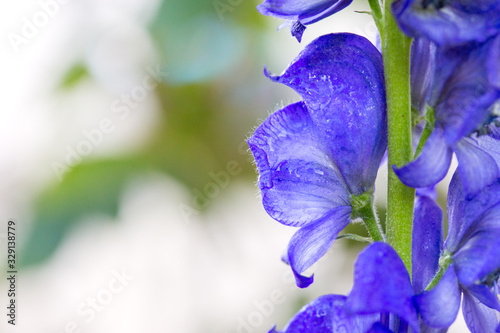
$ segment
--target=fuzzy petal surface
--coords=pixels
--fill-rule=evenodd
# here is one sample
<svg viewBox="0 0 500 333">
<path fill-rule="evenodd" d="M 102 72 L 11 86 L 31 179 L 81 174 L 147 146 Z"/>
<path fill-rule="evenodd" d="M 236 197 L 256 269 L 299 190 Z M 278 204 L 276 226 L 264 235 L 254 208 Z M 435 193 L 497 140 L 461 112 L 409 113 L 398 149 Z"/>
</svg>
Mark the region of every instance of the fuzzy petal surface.
<svg viewBox="0 0 500 333">
<path fill-rule="evenodd" d="M 318 138 L 316 134 L 316 129 L 304 103 L 300 102 L 288 106 L 274 113 L 259 127 L 248 141 L 251 150 L 255 158 L 259 174 L 259 186 L 262 192 L 264 207 L 271 217 L 284 224 L 299 227 L 305 224 L 323 217 L 336 207 L 349 204 L 350 198 L 344 181 L 338 169 L 328 154 L 328 150 Z"/>
</svg>

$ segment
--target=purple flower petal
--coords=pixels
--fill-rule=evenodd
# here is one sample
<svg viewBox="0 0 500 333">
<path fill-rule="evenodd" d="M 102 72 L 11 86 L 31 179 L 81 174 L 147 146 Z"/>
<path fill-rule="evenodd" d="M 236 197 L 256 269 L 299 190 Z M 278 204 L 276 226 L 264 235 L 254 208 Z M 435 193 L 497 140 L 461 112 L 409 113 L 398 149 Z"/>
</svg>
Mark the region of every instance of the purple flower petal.
<svg viewBox="0 0 500 333">
<path fill-rule="evenodd" d="M 436 121 L 444 128 L 446 142 L 451 146 L 472 132 L 488 118 L 490 108 L 500 96 L 500 48 L 500 34 L 496 37 L 490 39 L 482 44 L 473 43 L 462 46 L 438 49 L 436 57 L 436 69 L 429 104 L 434 107 Z"/>
<path fill-rule="evenodd" d="M 500 311 L 500 303 L 497 296 L 495 292 L 491 290 L 491 288 L 485 285 L 472 285 L 467 287 L 467 291 L 483 304 L 490 308 Z"/>
<path fill-rule="evenodd" d="M 377 242 L 372 244 L 360 253 L 354 267 L 354 285 L 346 303 L 346 308 L 348 312 L 359 314 L 384 313 L 392 313 L 404 319 L 414 330 L 418 332 L 419 328 L 418 316 L 411 299 L 413 295 L 413 291 L 408 273 L 402 261 L 392 247 L 385 243 Z"/>
<path fill-rule="evenodd" d="M 400 168 L 393 166 L 393 170 L 401 181 L 401 182 L 410 187 L 427 187 L 434 186 L 446 176 L 452 157 L 452 150 L 446 143 L 444 139 L 443 131 L 441 128 L 437 127 L 431 134 L 417 159 Z"/>
<path fill-rule="evenodd" d="M 273 114 L 259 127 L 248 141 L 250 147 L 254 155 L 260 176 L 259 185 L 263 194 L 263 202 L 267 212 L 274 218 L 285 225 L 300 226 L 323 217 L 336 207 L 349 204 L 350 198 L 346 186 L 340 173 L 327 154 L 326 150 L 315 134 L 315 128 L 311 120 L 307 109 L 304 104 L 300 102 L 289 106 Z"/>
<path fill-rule="evenodd" d="M 447 328 L 454 322 L 460 307 L 461 294 L 453 266 L 452 264 L 447 270 L 437 285 L 431 290 L 418 295 L 414 296 L 414 301 L 424 323 L 429 326 L 435 328 Z"/>
<path fill-rule="evenodd" d="M 412 107 L 422 113 L 425 112 L 426 108 L 427 96 L 434 72 L 435 57 L 436 51 L 436 47 L 433 43 L 426 39 L 418 38 L 412 42 L 411 57 L 411 73 L 410 77 L 411 81 L 411 91 Z"/>
<path fill-rule="evenodd" d="M 437 203 L 430 198 L 418 196 L 415 201 L 412 244 L 412 281 L 414 293 L 419 293 L 423 291 L 435 275 L 439 268 L 439 254 L 441 253 L 443 245 L 443 212 Z"/>
<path fill-rule="evenodd" d="M 471 237 L 463 237 L 467 239 L 463 242 L 460 248 L 453 256 L 453 260 L 459 281 L 463 285 L 467 287 L 476 284 L 481 283 L 488 275 L 497 271 L 500 267 L 500 248 L 499 244 L 500 234 L 500 203 L 486 212 L 466 233 Z"/>
<path fill-rule="evenodd" d="M 299 275 L 320 259 L 325 254 L 335 241 L 339 232 L 349 224 L 352 210 L 351 206 L 342 206 L 335 209 L 328 215 L 323 218 L 308 224 L 299 229 L 291 238 L 288 248 L 288 260 L 296 279 L 297 286 L 304 288 L 310 285 L 313 281 L 313 277 L 306 277 Z"/>
<path fill-rule="evenodd" d="M 307 25 L 316 22 L 333 14 L 343 9 L 352 3 L 352 0 L 316 0 L 312 1 L 294 0 L 265 0 L 263 3 L 257 6 L 258 11 L 262 14 L 287 20 L 296 22 L 302 25 Z"/>
<path fill-rule="evenodd" d="M 499 177 L 499 169 L 494 159 L 486 152 L 475 145 L 473 140 L 466 138 L 464 138 L 457 143 L 454 148 L 459 163 L 458 170 L 464 187 L 469 197 L 471 197 L 479 191 L 496 181 Z"/>
<path fill-rule="evenodd" d="M 340 11 L 352 3 L 353 0 L 316 0 L 312 1 L 294 0 L 265 0 L 264 3 L 257 6 L 258 11 L 264 15 L 271 16 L 287 20 L 291 28 L 291 33 L 300 43 L 301 41 L 303 32 L 306 28 L 305 25 L 311 24 L 323 19 Z"/>
<path fill-rule="evenodd" d="M 384 326 L 380 323 L 379 324 L 378 322 L 374 324 L 367 333 L 394 333 L 390 329 Z"/>
<path fill-rule="evenodd" d="M 439 45 L 448 45 L 459 44 L 471 41 L 483 41 L 492 35 L 497 34 L 500 30 L 500 4 L 495 0 L 483 0 L 479 1 L 461 0 L 439 1 L 417 0 L 398 0 L 393 3 L 392 8 L 395 15 L 400 26 L 405 33 L 413 37 L 423 37 L 431 40 Z"/>
<path fill-rule="evenodd" d="M 342 173 L 351 193 L 358 195 L 372 188 L 380 162 L 387 146 L 386 129 L 386 109 L 382 57 L 376 48 L 365 38 L 351 34 L 344 33 L 324 35 L 315 40 L 302 51 L 281 76 L 268 76 L 274 81 L 282 83 L 296 90 L 304 99 L 319 136 Z"/>
<path fill-rule="evenodd" d="M 345 332 L 364 332 L 377 320 L 377 316 L 350 316 L 344 310 L 344 306 L 346 297 L 339 295 L 325 295 L 318 298 L 305 306 L 292 318 L 283 331 L 277 331 L 273 328 L 269 333 L 307 333 L 311 332 L 320 333 Z"/>
<path fill-rule="evenodd" d="M 463 295 L 463 299 L 462 310 L 465 321 L 469 330 L 473 333 L 477 333 L 494 332 L 499 322 L 496 311 L 484 305 L 478 300 L 475 298 L 468 292 L 464 289 Z"/>
<path fill-rule="evenodd" d="M 500 168 L 500 138 L 495 135 L 484 135 L 473 138 L 475 145 L 481 149 L 489 154 L 495 161 L 498 167 Z M 500 133 L 500 129 L 496 128 L 495 129 Z"/>
<path fill-rule="evenodd" d="M 488 186 L 471 199 L 466 199 L 466 193 L 458 172 L 455 172 L 449 187 L 447 209 L 449 225 L 448 235 L 444 245 L 449 253 L 455 253 L 459 247 L 471 225 L 478 220 L 480 216 L 500 202 L 500 183 L 496 182 Z"/>
</svg>

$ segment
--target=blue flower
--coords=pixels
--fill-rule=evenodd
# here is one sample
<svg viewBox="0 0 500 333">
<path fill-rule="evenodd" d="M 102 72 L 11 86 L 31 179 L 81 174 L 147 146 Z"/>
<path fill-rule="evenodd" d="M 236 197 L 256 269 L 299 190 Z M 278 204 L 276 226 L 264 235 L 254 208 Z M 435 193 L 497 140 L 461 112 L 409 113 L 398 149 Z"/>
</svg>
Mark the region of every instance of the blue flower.
<svg viewBox="0 0 500 333">
<path fill-rule="evenodd" d="M 325 295 L 313 301 L 296 314 L 281 333 L 293 333 L 318 332 L 323 333 L 343 332 L 347 333 L 384 332 L 406 332 L 410 326 L 414 332 L 419 332 L 421 326 L 426 327 L 419 321 L 418 312 L 413 300 L 414 292 L 408 273 L 402 261 L 394 249 L 386 243 L 375 242 L 361 252 L 354 266 L 354 286 L 348 297 L 337 295 Z M 445 305 L 445 299 L 438 305 Z M 278 332 L 273 328 L 270 333 Z"/>
<path fill-rule="evenodd" d="M 318 38 L 305 48 L 281 76 L 268 76 L 274 81 L 282 83 L 292 88 L 300 94 L 304 101 L 290 105 L 274 113 L 257 129 L 248 142 L 255 159 L 260 176 L 258 181 L 262 194 L 264 207 L 271 217 L 283 224 L 300 228 L 293 236 L 288 246 L 287 259 L 296 277 L 298 287 L 305 287 L 312 283 L 312 278 L 299 275 L 326 253 L 336 239 L 338 234 L 351 221 L 352 205 L 352 196 L 358 196 L 372 191 L 378 168 L 387 144 L 385 91 L 381 55 L 369 41 L 362 37 L 350 34 L 330 34 Z"/>
<path fill-rule="evenodd" d="M 500 97 L 500 35 L 481 44 L 471 43 L 464 46 L 445 48 L 439 48 L 436 57 L 436 69 L 430 95 L 429 104 L 434 108 L 435 122 L 435 129 L 428 139 L 421 153 L 416 160 L 400 168 L 394 167 L 395 172 L 403 183 L 411 187 L 428 187 L 436 184 L 446 176 L 454 151 L 460 164 L 458 168 L 468 194 L 472 195 L 497 179 L 499 175 L 498 167 L 491 157 L 474 143 L 475 138 L 467 138 L 488 119 L 492 106 Z"/>
<path fill-rule="evenodd" d="M 500 32 L 500 3 L 496 0 L 481 0 L 477 1 L 465 0 L 396 0 L 392 6 L 393 12 L 402 30 L 409 36 L 428 39 L 439 45 L 457 45 L 473 41 L 477 41 L 481 42 Z"/>
<path fill-rule="evenodd" d="M 257 7 L 258 11 L 264 15 L 272 16 L 287 20 L 291 27 L 291 33 L 300 42 L 306 25 L 319 21 L 343 9 L 352 3 L 353 0 L 316 0 L 312 1 L 294 0 L 266 0 Z"/>
<path fill-rule="evenodd" d="M 463 295 L 462 309 L 466 323 L 472 332 L 493 332 L 499 324 L 498 317 L 500 306 L 497 296 L 500 271 L 500 183 L 491 185 L 472 200 L 468 200 L 462 183 L 459 174 L 456 172 L 450 186 L 448 196 L 448 218 L 450 226 L 448 236 L 445 242 L 443 258 L 451 263 L 435 288 L 415 298 L 415 302 L 420 311 L 422 318 L 426 324 L 435 325 L 445 319 L 452 322 L 455 318 L 460 302 L 460 290 Z M 440 228 L 427 229 L 433 244 L 439 244 L 430 247 L 433 254 L 437 254 L 442 243 L 441 232 L 436 232 Z M 443 314 L 441 309 L 436 316 L 436 309 L 442 308 L 436 302 L 445 299 L 450 311 Z M 417 219 L 413 222 L 418 225 L 427 223 L 424 218 Z M 429 271 L 437 271 L 437 266 L 435 262 Z"/>
</svg>

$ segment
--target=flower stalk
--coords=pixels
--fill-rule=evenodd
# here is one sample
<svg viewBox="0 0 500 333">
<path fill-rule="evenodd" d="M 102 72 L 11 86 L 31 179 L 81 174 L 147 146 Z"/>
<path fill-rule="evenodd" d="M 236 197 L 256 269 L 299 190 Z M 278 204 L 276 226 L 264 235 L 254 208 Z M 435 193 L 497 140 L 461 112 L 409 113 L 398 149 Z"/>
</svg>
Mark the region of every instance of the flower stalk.
<svg viewBox="0 0 500 333">
<path fill-rule="evenodd" d="M 404 35 L 399 29 L 392 14 L 391 7 L 393 0 L 385 0 L 383 6 L 383 19 L 384 27 L 381 39 L 382 43 L 386 88 L 388 124 L 388 164 L 389 168 L 388 185 L 387 222 L 386 226 L 387 242 L 392 245 L 402 259 L 411 277 L 412 220 L 415 190 L 402 184 L 392 169 L 393 164 L 399 167 L 411 162 L 413 155 L 411 137 L 410 61 L 411 39 Z"/>
</svg>

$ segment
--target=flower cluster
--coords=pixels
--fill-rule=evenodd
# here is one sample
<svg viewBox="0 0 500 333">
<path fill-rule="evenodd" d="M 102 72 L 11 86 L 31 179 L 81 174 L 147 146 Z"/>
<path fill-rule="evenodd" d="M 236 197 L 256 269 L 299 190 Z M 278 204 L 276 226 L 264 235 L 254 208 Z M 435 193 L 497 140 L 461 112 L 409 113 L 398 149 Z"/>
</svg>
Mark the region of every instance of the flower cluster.
<svg viewBox="0 0 500 333">
<path fill-rule="evenodd" d="M 500 2 L 496 0 L 396 0 L 381 8 L 378 0 L 369 0 L 373 16 L 379 27 L 383 45 L 390 25 L 383 20 L 395 19 L 401 32 L 413 38 L 408 79 L 411 89 L 411 113 L 415 159 L 405 165 L 389 165 L 403 184 L 417 190 L 414 200 L 411 257 L 410 265 L 403 260 L 380 226 L 373 203 L 375 177 L 386 153 L 391 134 L 388 119 L 391 110 L 386 98 L 391 80 L 381 50 L 363 37 L 349 33 L 327 34 L 316 39 L 304 48 L 281 75 L 272 75 L 265 69 L 267 78 L 292 88 L 303 100 L 273 113 L 248 140 L 260 176 L 258 181 L 264 206 L 269 215 L 282 224 L 298 229 L 290 240 L 284 261 L 290 265 L 299 287 L 306 288 L 314 278 L 303 273 L 322 257 L 339 237 L 339 233 L 351 222 L 361 220 L 368 230 L 370 244 L 359 255 L 354 267 L 354 284 L 349 296 L 331 295 L 321 296 L 300 310 L 281 332 L 273 328 L 270 332 L 294 333 L 305 332 L 445 332 L 455 320 L 461 307 L 467 325 L 471 332 L 500 332 L 500 304 L 499 300 L 500 264 Z M 331 0 L 266 0 L 257 8 L 261 13 L 287 20 L 293 36 L 300 40 L 306 25 L 316 22 L 347 7 L 353 1 Z M 437 205 L 435 187 L 448 173 L 454 154 L 459 164 L 449 186 L 446 211 L 448 223 L 446 240 L 442 209 Z"/>
</svg>

